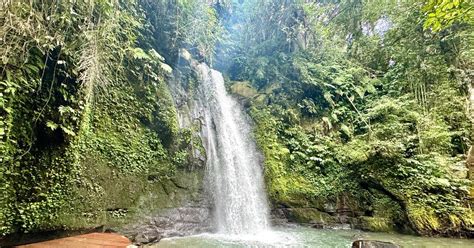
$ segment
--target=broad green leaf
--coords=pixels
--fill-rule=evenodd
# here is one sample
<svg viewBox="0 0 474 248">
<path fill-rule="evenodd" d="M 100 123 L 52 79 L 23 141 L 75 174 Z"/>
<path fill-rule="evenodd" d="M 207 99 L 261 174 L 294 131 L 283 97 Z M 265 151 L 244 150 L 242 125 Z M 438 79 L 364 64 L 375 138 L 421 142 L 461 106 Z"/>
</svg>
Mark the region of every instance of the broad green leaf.
<svg viewBox="0 0 474 248">
<path fill-rule="evenodd" d="M 53 131 L 57 129 L 59 125 L 51 121 L 47 121 L 46 126 L 52 130 L 53 130 Z"/>
<path fill-rule="evenodd" d="M 61 129 L 67 134 L 71 136 L 75 136 L 75 132 L 70 129 L 66 127 L 61 125 Z"/>
</svg>

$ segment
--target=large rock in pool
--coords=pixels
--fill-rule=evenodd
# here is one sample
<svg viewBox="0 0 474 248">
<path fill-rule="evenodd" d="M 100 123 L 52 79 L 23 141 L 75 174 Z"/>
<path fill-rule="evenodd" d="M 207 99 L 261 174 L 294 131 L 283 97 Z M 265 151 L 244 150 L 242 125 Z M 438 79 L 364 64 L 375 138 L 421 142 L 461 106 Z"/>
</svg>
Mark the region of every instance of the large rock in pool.
<svg viewBox="0 0 474 248">
<path fill-rule="evenodd" d="M 373 240 L 357 240 L 352 243 L 352 248 L 400 248 L 400 246 L 390 242 L 379 241 Z"/>
</svg>

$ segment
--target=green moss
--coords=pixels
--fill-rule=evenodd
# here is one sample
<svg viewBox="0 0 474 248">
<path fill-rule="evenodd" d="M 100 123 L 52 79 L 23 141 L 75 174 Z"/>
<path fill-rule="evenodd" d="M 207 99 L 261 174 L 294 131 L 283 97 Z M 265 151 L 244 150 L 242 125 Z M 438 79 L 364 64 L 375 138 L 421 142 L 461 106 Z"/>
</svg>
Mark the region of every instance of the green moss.
<svg viewBox="0 0 474 248">
<path fill-rule="evenodd" d="M 178 171 L 175 177 L 158 181 L 149 181 L 146 175 L 141 176 L 133 175 L 118 175 L 106 165 L 98 163 L 93 166 L 97 169 L 92 169 L 83 175 L 86 182 L 84 185 L 76 187 L 74 196 L 70 201 L 60 212 L 57 218 L 47 226 L 51 228 L 81 229 L 102 226 L 108 228 L 119 229 L 123 226 L 151 215 L 156 214 L 165 209 L 180 206 L 184 200 L 189 200 L 196 199 L 202 186 L 201 184 L 203 175 L 201 171 L 190 172 L 188 171 Z"/>
<path fill-rule="evenodd" d="M 87 107 L 88 111 L 84 116 L 79 134 L 67 151 L 75 158 L 74 165 L 77 169 L 76 180 L 71 186 L 67 203 L 59 210 L 57 218 L 42 227 L 49 229 L 56 228 L 77 229 L 88 228 L 103 225 L 107 227 L 117 228 L 164 209 L 178 206 L 185 200 L 197 197 L 202 181 L 202 171 L 190 171 L 183 165 L 182 169 L 178 169 L 175 164 L 176 152 L 186 153 L 187 146 L 191 141 L 186 132 L 178 132 L 176 112 L 167 88 L 163 81 L 156 84 L 147 84 L 138 80 L 133 87 L 126 83 L 116 85 L 110 88 L 107 94 L 99 96 L 94 104 Z M 173 142 L 179 142 L 174 146 Z"/>
<path fill-rule="evenodd" d="M 408 210 L 408 217 L 415 228 L 423 233 L 427 233 L 428 234 L 432 232 L 437 232 L 441 228 L 442 224 L 439 218 L 431 208 L 427 207 L 421 206 L 410 206 Z"/>
<path fill-rule="evenodd" d="M 189 169 L 185 159 L 178 170 L 175 159 L 177 152 L 186 158 L 190 141 L 181 142 L 184 132 L 178 131 L 177 114 L 169 91 L 160 70 L 153 69 L 154 61 L 127 61 L 136 64 L 115 77 L 114 83 L 108 86 L 106 91 L 98 92 L 92 98 L 85 101 L 81 92 L 74 91 L 72 83 L 57 90 L 48 106 L 46 118 L 53 119 L 40 120 L 36 126 L 24 122 L 25 116 L 33 110 L 23 108 L 18 104 L 15 119 L 19 124 L 15 132 L 31 139 L 31 150 L 27 152 L 29 142 L 24 150 L 19 149 L 16 156 L 23 154 L 22 159 L 11 161 L 11 172 L 0 170 L 0 180 L 6 180 L 4 192 L 9 194 L 8 201 L 1 199 L 0 221 L 2 221 L 1 234 L 16 232 L 30 232 L 54 229 L 77 229 L 93 227 L 100 225 L 113 226 L 120 226 L 159 209 L 176 206 L 188 197 L 194 197 L 198 190 L 196 184 L 203 181 L 198 171 L 184 172 Z M 193 183 L 179 188 L 174 182 L 185 179 Z M 65 88 L 72 91 L 64 93 Z M 54 112 L 59 111 L 59 118 Z M 194 178 L 187 178 L 188 174 Z"/>
<path fill-rule="evenodd" d="M 176 109 L 166 81 L 171 79 L 172 68 L 164 63 L 164 58 L 155 50 L 167 50 L 167 57 L 176 58 L 175 50 L 167 41 L 173 40 L 173 46 L 188 43 L 206 50 L 207 57 L 211 55 L 221 26 L 212 7 L 193 3 L 178 6 L 182 13 L 191 13 L 195 10 L 204 11 L 205 30 L 212 23 L 213 30 L 211 43 L 193 35 L 190 42 L 185 32 L 174 38 L 164 35 L 176 19 L 162 19 L 163 9 L 176 7 L 176 3 L 145 6 L 137 2 L 94 5 L 92 11 L 87 5 L 62 2 L 54 6 L 19 4 L 8 4 L 0 12 L 9 16 L 18 24 L 30 22 L 25 13 L 39 17 L 51 12 L 59 13 L 48 19 L 35 19 L 35 25 L 14 25 L 5 33 L 11 41 L 5 47 L 9 52 L 2 55 L 0 82 L 0 189 L 0 235 L 16 232 L 31 232 L 54 228 L 79 228 L 105 223 L 124 222 L 136 212 L 153 207 L 157 209 L 176 205 L 187 195 L 192 198 L 197 194 L 196 183 L 201 182 L 200 172 L 190 171 L 190 146 L 202 147 L 197 141 L 184 138 L 184 131 L 179 129 Z M 98 18 L 102 21 L 90 29 L 82 29 L 85 23 Z M 77 19 L 60 10 L 69 9 L 74 6 Z M 195 20 L 195 15 L 186 15 L 182 21 Z M 184 80 L 193 85 L 191 77 L 185 76 Z"/>
<path fill-rule="evenodd" d="M 359 218 L 360 224 L 360 228 L 364 230 L 376 232 L 394 232 L 395 230 L 395 226 L 393 222 L 389 219 L 388 218 L 376 217 L 370 217 L 364 216 Z"/>
<path fill-rule="evenodd" d="M 282 203 L 293 206 L 306 206 L 311 205 L 309 202 L 311 198 L 309 196 L 313 193 L 311 185 L 304 177 L 287 169 L 290 158 L 290 151 L 280 142 L 275 128 L 277 121 L 267 113 L 253 108 L 251 114 L 257 124 L 255 132 L 257 142 L 262 150 L 265 157 L 265 179 L 268 193 L 273 201 L 278 203 Z"/>
<path fill-rule="evenodd" d="M 251 86 L 248 82 L 234 82 L 231 87 L 231 92 L 242 97 L 250 99 L 254 98 L 258 93 L 256 89 Z"/>
<path fill-rule="evenodd" d="M 337 223 L 337 219 L 327 213 L 325 213 L 313 208 L 290 208 L 289 210 L 289 214 L 290 218 L 298 222 L 299 223 L 310 223 L 329 224 L 333 224 Z"/>
</svg>

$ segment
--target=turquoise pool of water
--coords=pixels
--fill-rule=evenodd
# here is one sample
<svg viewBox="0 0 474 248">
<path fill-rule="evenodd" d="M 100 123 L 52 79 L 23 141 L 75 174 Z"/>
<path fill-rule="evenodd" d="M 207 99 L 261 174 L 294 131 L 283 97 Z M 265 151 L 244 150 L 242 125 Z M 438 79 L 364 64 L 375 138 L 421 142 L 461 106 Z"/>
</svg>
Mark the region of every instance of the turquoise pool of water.
<svg viewBox="0 0 474 248">
<path fill-rule="evenodd" d="M 359 239 L 364 239 L 386 241 L 395 243 L 403 247 L 413 247 L 440 248 L 445 247 L 474 248 L 474 239 L 440 238 L 422 237 L 407 235 L 387 233 L 379 233 L 365 232 L 357 230 L 332 230 L 316 229 L 307 227 L 295 226 L 293 227 L 285 227 L 275 228 L 271 231 L 249 235 L 233 235 L 205 234 L 183 237 L 179 237 L 162 239 L 159 243 L 151 245 L 151 247 L 160 248 L 202 248 L 227 247 L 231 248 L 252 247 L 258 248 L 263 247 L 339 247 L 350 247 L 353 241 Z"/>
</svg>

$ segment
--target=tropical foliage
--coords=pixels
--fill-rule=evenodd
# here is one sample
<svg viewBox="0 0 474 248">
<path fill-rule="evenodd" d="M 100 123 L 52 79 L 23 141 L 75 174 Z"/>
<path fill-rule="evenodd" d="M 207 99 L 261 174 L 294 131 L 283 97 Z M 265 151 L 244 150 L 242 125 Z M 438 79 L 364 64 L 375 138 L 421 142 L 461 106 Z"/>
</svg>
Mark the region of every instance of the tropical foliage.
<svg viewBox="0 0 474 248">
<path fill-rule="evenodd" d="M 275 204 L 297 207 L 314 207 L 324 210 L 324 204 L 347 202 L 354 213 L 363 212 L 369 216 L 387 218 L 401 229 L 411 229 L 420 234 L 443 234 L 458 233 L 472 228 L 473 222 L 469 191 L 472 183 L 466 178 L 464 162 L 470 144 L 471 128 L 467 98 L 472 81 L 472 59 L 465 56 L 473 51 L 468 42 L 472 27 L 467 18 L 472 9 L 466 1 L 430 1 L 426 3 L 415 1 L 257 1 L 247 1 L 241 8 L 243 24 L 236 26 L 239 41 L 232 53 L 233 63 L 221 65 L 234 80 L 250 80 L 260 94 L 254 98 L 250 113 L 257 123 L 256 137 L 266 157 L 266 176 L 268 189 Z"/>
<path fill-rule="evenodd" d="M 150 190 L 147 182 L 172 178 L 178 167 L 186 169 L 188 135 L 186 130 L 178 131 L 176 112 L 167 84 L 173 70 L 159 53 L 172 57 L 177 57 L 176 47 L 187 47 L 201 51 L 203 57 L 210 58 L 220 30 L 214 8 L 202 1 L 114 1 L 104 0 L 82 1 L 18 1 L 8 0 L 0 2 L 0 52 L 1 56 L 0 75 L 0 155 L 1 159 L 0 176 L 0 233 L 25 232 L 66 227 L 71 228 L 84 227 L 74 225 L 84 219 L 90 225 L 108 211 L 107 198 L 114 204 L 122 204 L 113 188 L 108 187 L 106 179 L 128 185 L 134 183 L 126 180 L 131 174 L 144 180 L 135 190 Z M 133 207 L 138 201 L 127 202 L 135 197 L 127 197 L 123 207 Z M 169 6 L 165 12 L 160 12 L 163 6 Z M 193 25 L 208 32 L 193 29 Z"/>
<path fill-rule="evenodd" d="M 399 1 L 331 0 L 319 1 L 297 0 L 241 0 L 237 1 L 205 0 L 89 0 L 71 1 L 3 0 L 0 6 L 0 235 L 63 228 L 81 228 L 133 216 L 133 212 L 157 202 L 170 203 L 166 183 L 193 173 L 192 148 L 204 152 L 195 135 L 195 128 L 179 128 L 177 111 L 171 95 L 172 85 L 185 80 L 190 100 L 196 82 L 191 69 L 181 67 L 179 52 L 184 47 L 199 61 L 207 62 L 223 72 L 231 84 L 237 85 L 246 80 L 253 94 L 244 96 L 248 112 L 255 122 L 255 137 L 265 157 L 265 179 L 272 206 L 316 208 L 324 212 L 328 205 L 344 205 L 358 221 L 383 219 L 403 230 L 409 229 L 421 234 L 457 235 L 472 232 L 474 222 L 472 208 L 472 182 L 468 177 L 465 162 L 472 138 L 472 112 L 468 101 L 473 82 L 472 18 L 474 9 L 470 1 L 459 0 Z M 237 95 L 239 87 L 231 87 Z"/>
</svg>

